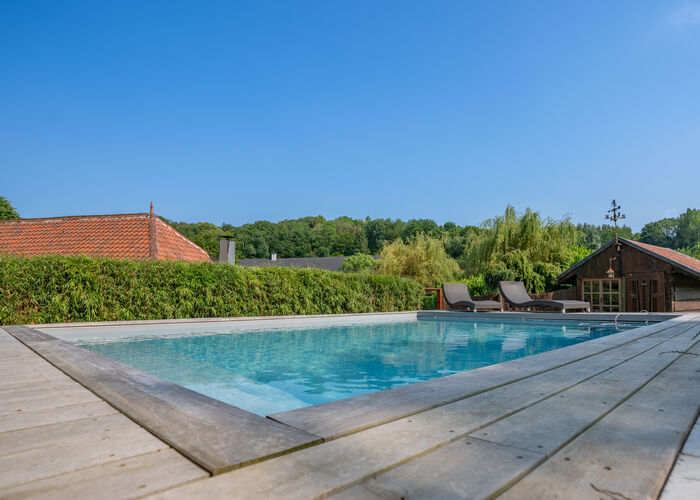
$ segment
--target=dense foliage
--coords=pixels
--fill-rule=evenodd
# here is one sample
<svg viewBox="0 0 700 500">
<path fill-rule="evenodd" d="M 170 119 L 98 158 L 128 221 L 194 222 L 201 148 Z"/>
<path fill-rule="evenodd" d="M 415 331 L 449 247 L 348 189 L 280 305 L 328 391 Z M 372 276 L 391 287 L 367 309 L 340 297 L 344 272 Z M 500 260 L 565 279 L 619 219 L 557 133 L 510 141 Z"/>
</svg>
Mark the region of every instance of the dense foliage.
<svg viewBox="0 0 700 500">
<path fill-rule="evenodd" d="M 408 221 L 385 219 L 369 219 L 361 220 L 344 217 L 328 220 L 321 216 L 282 221 L 277 223 L 261 221 L 236 227 L 226 224 L 219 226 L 208 223 L 191 223 L 167 221 L 176 229 L 214 256 L 218 257 L 218 238 L 224 235 L 233 236 L 236 243 L 236 258 L 265 258 L 276 252 L 278 258 L 303 257 L 316 257 L 364 254 L 376 255 L 384 245 L 400 238 L 406 243 L 419 234 L 427 235 L 444 240 L 445 250 L 455 259 L 463 255 L 465 243 L 471 234 L 479 230 L 472 226 L 460 227 L 450 222 L 440 226 L 430 219 L 413 219 Z"/>
<path fill-rule="evenodd" d="M 591 252 L 578 244 L 580 236 L 575 226 L 567 219 L 556 221 L 549 219 L 542 219 L 539 214 L 528 209 L 519 216 L 513 207 L 508 206 L 504 215 L 486 221 L 483 226 L 485 230 L 471 238 L 466 249 L 466 270 L 471 275 L 483 275 L 486 284 L 493 290 L 500 280 L 513 280 L 524 281 L 529 291 L 541 292 L 556 286 L 556 276 L 572 264 Z"/>
<path fill-rule="evenodd" d="M 21 218 L 16 210 L 11 204 L 9 200 L 3 196 L 0 196 L 0 220 L 13 219 Z"/>
<path fill-rule="evenodd" d="M 357 254 L 347 258 L 343 261 L 342 270 L 344 272 L 367 273 L 375 270 L 379 263 L 374 257 L 366 254 Z"/>
<path fill-rule="evenodd" d="M 426 287 L 438 287 L 441 283 L 454 281 L 460 270 L 459 266 L 456 261 L 447 255 L 443 246 L 439 240 L 423 234 L 419 234 L 405 244 L 401 238 L 384 246 L 380 253 L 380 260 L 376 271 L 381 274 L 409 277 L 417 281 Z"/>
<path fill-rule="evenodd" d="M 458 226 L 450 221 L 441 226 L 429 219 L 414 219 L 407 221 L 384 219 L 357 220 L 344 217 L 329 221 L 319 216 L 273 223 L 262 221 L 238 227 L 223 225 L 174 223 L 178 229 L 215 255 L 218 251 L 218 234 L 230 234 L 236 238 L 238 257 L 267 257 L 274 251 L 280 257 L 373 254 L 379 253 L 384 246 L 391 245 L 392 263 L 381 266 L 382 272 L 413 276 L 423 283 L 435 286 L 436 275 L 428 263 L 421 271 L 408 256 L 413 241 L 420 235 L 424 243 L 430 239 L 442 246 L 448 258 L 443 267 L 453 269 L 455 261 L 461 270 L 444 274 L 469 282 L 474 294 L 494 293 L 498 280 L 524 280 L 532 293 L 556 288 L 556 276 L 570 265 L 614 238 L 614 227 L 610 225 L 579 224 L 575 226 L 567 219 L 560 220 L 544 219 L 536 212 L 527 209 L 519 215 L 509 206 L 504 215 L 487 220 L 480 226 Z M 625 238 L 673 248 L 700 259 L 700 210 L 689 209 L 679 217 L 662 219 L 645 225 L 640 234 L 634 233 L 629 226 L 620 226 L 619 235 Z M 411 262 L 412 268 L 398 266 L 398 261 Z"/>
<path fill-rule="evenodd" d="M 696 209 L 688 209 L 687 211 L 675 218 L 666 218 L 646 224 L 642 229 L 640 234 L 639 241 L 656 245 L 675 249 L 679 251 L 700 259 L 700 210 Z"/>
<path fill-rule="evenodd" d="M 340 273 L 308 269 L 268 268 L 248 268 L 215 263 L 199 263 L 119 260 L 98 258 L 53 256 L 26 258 L 3 256 L 0 261 L 0 324 L 19 324 L 92 321 L 312 314 L 349 313 L 410 310 L 419 309 L 424 289 L 415 281 L 393 276 Z"/>
</svg>

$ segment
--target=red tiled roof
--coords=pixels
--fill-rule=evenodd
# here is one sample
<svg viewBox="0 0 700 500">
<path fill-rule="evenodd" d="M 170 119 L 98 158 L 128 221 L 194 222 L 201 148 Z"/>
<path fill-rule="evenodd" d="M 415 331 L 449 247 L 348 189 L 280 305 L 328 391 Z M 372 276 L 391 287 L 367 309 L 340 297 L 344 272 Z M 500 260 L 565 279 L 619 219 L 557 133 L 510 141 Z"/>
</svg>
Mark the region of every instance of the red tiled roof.
<svg viewBox="0 0 700 500">
<path fill-rule="evenodd" d="M 0 254 L 4 253 L 29 257 L 39 255 L 53 254 L 70 255 L 83 255 L 124 259 L 155 260 L 182 260 L 194 262 L 202 262 L 211 260 L 206 251 L 185 237 L 153 214 L 120 214 L 97 216 L 77 216 L 36 219 L 23 219 L 0 221 Z"/>
<path fill-rule="evenodd" d="M 628 241 L 628 243 L 638 246 L 662 257 L 678 264 L 694 270 L 700 273 L 700 260 L 694 258 L 676 251 L 667 248 L 639 242 L 635 241 Z"/>
</svg>

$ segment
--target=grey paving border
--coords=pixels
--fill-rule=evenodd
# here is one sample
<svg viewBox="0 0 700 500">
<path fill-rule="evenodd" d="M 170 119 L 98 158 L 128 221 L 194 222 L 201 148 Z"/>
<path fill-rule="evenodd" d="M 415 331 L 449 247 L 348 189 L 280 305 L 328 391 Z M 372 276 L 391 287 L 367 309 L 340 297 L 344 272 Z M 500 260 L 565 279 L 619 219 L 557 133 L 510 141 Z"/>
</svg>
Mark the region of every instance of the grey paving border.
<svg viewBox="0 0 700 500">
<path fill-rule="evenodd" d="M 4 326 L 3 329 L 56 367 L 149 431 L 214 475 L 320 443 L 320 437 L 256 415 L 151 375 L 93 352 L 86 350 L 37 330 L 20 326 Z"/>
</svg>

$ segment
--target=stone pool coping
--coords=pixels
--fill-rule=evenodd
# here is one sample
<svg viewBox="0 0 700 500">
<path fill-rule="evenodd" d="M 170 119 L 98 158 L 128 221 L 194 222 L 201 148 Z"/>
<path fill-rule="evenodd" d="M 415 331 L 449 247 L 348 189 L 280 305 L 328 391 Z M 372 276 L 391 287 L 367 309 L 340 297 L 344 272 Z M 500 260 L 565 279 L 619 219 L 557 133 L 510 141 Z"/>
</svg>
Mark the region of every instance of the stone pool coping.
<svg viewBox="0 0 700 500">
<path fill-rule="evenodd" d="M 48 333 L 60 329 L 81 329 L 101 325 L 43 325 L 34 327 L 18 326 L 2 328 L 59 369 L 211 473 L 217 474 L 279 456 L 447 404 L 584 359 L 650 335 L 656 335 L 685 321 L 682 315 L 658 315 L 526 313 L 466 313 L 434 311 L 403 313 L 378 313 L 366 315 L 313 316 L 325 320 L 335 318 L 339 321 L 361 318 L 376 319 L 380 317 L 476 318 L 596 320 L 611 321 L 617 316 L 619 321 L 665 321 L 536 355 L 449 376 L 325 404 L 282 413 L 264 418 L 197 393 L 76 346 Z M 170 320 L 151 322 L 108 323 L 103 326 L 191 324 L 199 321 Z M 306 321 L 311 317 L 217 319 L 216 321 L 264 321 L 285 320 Z"/>
</svg>

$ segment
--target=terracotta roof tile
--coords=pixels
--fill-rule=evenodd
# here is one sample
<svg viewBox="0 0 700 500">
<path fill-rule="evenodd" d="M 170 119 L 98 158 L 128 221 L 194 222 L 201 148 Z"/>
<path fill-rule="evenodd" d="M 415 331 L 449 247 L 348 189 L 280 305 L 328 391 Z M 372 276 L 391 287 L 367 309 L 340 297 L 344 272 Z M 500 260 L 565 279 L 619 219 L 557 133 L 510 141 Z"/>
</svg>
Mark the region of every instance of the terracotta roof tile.
<svg viewBox="0 0 700 500">
<path fill-rule="evenodd" d="M 146 214 L 122 214 L 98 216 L 78 216 L 40 219 L 23 219 L 0 221 L 0 253 L 27 256 L 54 254 L 137 259 L 182 260 L 197 262 L 210 261 L 208 254 L 201 248 L 154 215 Z M 157 248 L 156 255 L 152 255 L 152 248 Z"/>
<path fill-rule="evenodd" d="M 631 243 L 681 265 L 692 269 L 700 273 L 700 260 L 694 258 L 671 249 L 640 242 L 632 241 Z"/>
</svg>

